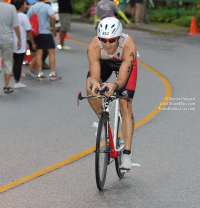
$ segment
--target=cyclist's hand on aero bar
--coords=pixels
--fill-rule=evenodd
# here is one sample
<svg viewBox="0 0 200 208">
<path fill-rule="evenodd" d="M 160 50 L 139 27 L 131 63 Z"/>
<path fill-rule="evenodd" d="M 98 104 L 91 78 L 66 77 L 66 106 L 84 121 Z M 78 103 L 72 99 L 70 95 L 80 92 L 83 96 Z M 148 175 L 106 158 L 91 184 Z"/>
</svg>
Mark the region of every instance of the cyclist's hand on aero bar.
<svg viewBox="0 0 200 208">
<path fill-rule="evenodd" d="M 95 96 L 100 94 L 100 92 L 96 93 L 97 90 L 101 91 L 102 89 L 102 88 L 99 83 L 97 83 L 93 85 L 92 90 L 93 95 L 95 95 Z"/>
<path fill-rule="evenodd" d="M 102 90 L 106 88 L 106 87 L 110 90 L 106 91 L 104 92 L 106 93 L 104 93 L 106 97 L 111 97 L 109 96 L 113 95 L 114 91 L 116 88 L 116 84 L 112 83 L 106 83 L 106 84 L 102 86 Z"/>
</svg>

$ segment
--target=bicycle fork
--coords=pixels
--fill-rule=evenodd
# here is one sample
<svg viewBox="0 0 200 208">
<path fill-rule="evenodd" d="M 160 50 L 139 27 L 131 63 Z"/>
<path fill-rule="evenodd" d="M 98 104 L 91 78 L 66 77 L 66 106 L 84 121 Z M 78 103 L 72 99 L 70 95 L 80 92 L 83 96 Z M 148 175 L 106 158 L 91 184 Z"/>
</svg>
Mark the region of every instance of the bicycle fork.
<svg viewBox="0 0 200 208">
<path fill-rule="evenodd" d="M 110 142 L 110 151 L 111 149 L 110 156 L 112 158 L 117 158 L 118 157 L 118 153 L 115 149 L 113 138 L 112 133 L 112 131 L 109 123 L 108 125 L 108 134 Z"/>
<path fill-rule="evenodd" d="M 114 131 L 114 137 L 112 134 L 112 130 L 109 123 L 108 124 L 108 133 L 110 141 L 110 151 L 111 149 L 110 157 L 113 158 L 117 158 L 118 156 L 118 151 L 117 151 L 115 146 L 118 135 L 117 134 L 118 117 L 119 111 L 119 101 L 117 100 L 114 102 L 116 103 L 115 110 L 115 116 Z"/>
</svg>

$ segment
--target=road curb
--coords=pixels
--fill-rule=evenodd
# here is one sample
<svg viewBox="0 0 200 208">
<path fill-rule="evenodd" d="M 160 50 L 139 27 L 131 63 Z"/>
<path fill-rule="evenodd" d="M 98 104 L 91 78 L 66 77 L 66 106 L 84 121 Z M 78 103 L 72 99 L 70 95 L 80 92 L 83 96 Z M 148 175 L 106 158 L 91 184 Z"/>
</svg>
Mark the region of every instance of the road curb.
<svg viewBox="0 0 200 208">
<path fill-rule="evenodd" d="M 169 32 L 165 30 L 162 30 L 154 28 L 143 27 L 133 26 L 130 28 L 128 28 L 124 27 L 124 24 L 123 27 L 124 29 L 135 30 L 141 31 L 152 32 L 158 32 L 168 34 Z M 72 18 L 71 21 L 77 23 L 93 24 L 94 24 L 94 21 L 92 20 L 86 19 L 76 18 Z"/>
</svg>

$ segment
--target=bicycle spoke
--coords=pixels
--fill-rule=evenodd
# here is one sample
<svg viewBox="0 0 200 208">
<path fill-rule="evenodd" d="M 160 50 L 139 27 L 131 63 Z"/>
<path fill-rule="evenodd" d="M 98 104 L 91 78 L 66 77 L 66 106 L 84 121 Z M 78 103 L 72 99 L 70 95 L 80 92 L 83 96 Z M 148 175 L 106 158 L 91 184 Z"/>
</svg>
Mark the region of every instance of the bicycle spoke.
<svg viewBox="0 0 200 208">
<path fill-rule="evenodd" d="M 99 190 L 102 190 L 104 186 L 107 172 L 108 158 L 109 152 L 108 148 L 106 144 L 106 138 L 107 132 L 106 134 L 107 128 L 106 129 L 107 122 L 103 122 L 104 120 L 102 116 L 99 122 L 97 136 L 96 147 L 95 168 L 96 176 L 96 180 L 97 186 Z"/>
<path fill-rule="evenodd" d="M 120 119 L 120 117 L 118 117 L 117 133 L 116 148 L 118 151 L 118 156 L 115 160 L 116 171 L 118 176 L 120 179 L 123 178 L 123 177 L 125 173 L 125 171 L 120 171 L 122 170 L 118 167 L 121 165 L 122 161 L 122 154 L 124 147 L 124 140 L 122 132 L 122 125 Z"/>
</svg>

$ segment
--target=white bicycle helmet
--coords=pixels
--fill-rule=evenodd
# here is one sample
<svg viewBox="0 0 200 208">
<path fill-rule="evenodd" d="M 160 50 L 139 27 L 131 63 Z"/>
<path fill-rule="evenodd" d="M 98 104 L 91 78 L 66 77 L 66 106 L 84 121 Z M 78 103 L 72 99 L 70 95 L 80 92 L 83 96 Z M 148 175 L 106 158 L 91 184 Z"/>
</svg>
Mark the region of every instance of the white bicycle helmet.
<svg viewBox="0 0 200 208">
<path fill-rule="evenodd" d="M 97 31 L 97 36 L 100 38 L 104 38 L 108 39 L 121 36 L 122 34 L 122 25 L 120 21 L 116 18 L 112 17 L 109 17 L 102 19 L 98 26 Z"/>
</svg>

